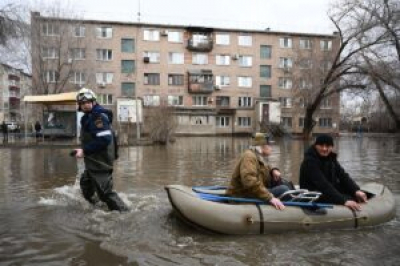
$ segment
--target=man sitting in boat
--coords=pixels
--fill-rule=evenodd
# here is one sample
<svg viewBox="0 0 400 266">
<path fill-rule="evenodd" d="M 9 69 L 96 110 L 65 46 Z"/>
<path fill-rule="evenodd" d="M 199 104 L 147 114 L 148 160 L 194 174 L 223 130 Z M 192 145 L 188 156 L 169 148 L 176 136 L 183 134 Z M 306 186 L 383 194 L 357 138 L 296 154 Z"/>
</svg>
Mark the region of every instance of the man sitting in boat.
<svg viewBox="0 0 400 266">
<path fill-rule="evenodd" d="M 227 194 L 231 196 L 254 198 L 258 198 L 267 201 L 277 209 L 282 211 L 285 207 L 281 201 L 276 197 L 289 190 L 288 186 L 281 183 L 281 174 L 278 168 L 273 168 L 266 163 L 265 159 L 270 155 L 272 150 L 269 144 L 269 138 L 263 133 L 256 133 L 252 141 L 252 145 L 248 150 L 244 151 L 235 167 L 230 184 L 227 190 Z"/>
<path fill-rule="evenodd" d="M 324 134 L 318 136 L 314 144 L 305 152 L 305 156 L 300 169 L 300 179 L 299 177 L 300 188 L 322 192 L 321 196 L 318 200 L 318 202 L 330 203 L 344 205 L 353 210 L 360 211 L 361 207 L 359 203 L 363 203 L 367 202 L 367 197 L 366 195 L 349 175 L 342 167 L 337 160 L 337 154 L 332 151 L 334 146 L 333 139 L 331 136 Z"/>
</svg>

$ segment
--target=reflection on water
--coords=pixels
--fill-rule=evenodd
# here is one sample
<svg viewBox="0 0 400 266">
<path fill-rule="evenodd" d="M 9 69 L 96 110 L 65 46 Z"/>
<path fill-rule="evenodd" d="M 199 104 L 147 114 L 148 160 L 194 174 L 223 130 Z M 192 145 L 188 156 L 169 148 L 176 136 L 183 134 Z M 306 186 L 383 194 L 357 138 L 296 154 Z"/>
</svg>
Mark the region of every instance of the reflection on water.
<svg viewBox="0 0 400 266">
<path fill-rule="evenodd" d="M 1 149 L 0 158 L 0 220 L 0 265 L 9 265 L 214 265 L 355 265 L 399 265 L 400 235 L 399 209 L 400 191 L 400 139 L 342 138 L 336 142 L 335 148 L 339 154 L 339 159 L 351 175 L 359 182 L 375 181 L 389 186 L 394 194 L 397 202 L 397 218 L 381 227 L 356 230 L 305 233 L 293 232 L 279 235 L 257 236 L 234 236 L 212 235 L 194 230 L 183 224 L 173 215 L 163 187 L 168 184 L 202 185 L 227 184 L 234 165 L 241 152 L 248 147 L 249 138 L 214 137 L 177 138 L 177 142 L 166 147 L 152 146 L 122 148 L 115 169 L 115 187 L 123 199 L 131 208 L 130 212 L 122 214 L 108 212 L 104 205 L 92 206 L 82 199 L 76 178 L 83 169 L 83 164 L 68 156 L 69 149 Z M 280 168 L 285 177 L 297 183 L 299 167 L 307 144 L 297 140 L 283 139 L 274 143 L 270 163 Z"/>
</svg>

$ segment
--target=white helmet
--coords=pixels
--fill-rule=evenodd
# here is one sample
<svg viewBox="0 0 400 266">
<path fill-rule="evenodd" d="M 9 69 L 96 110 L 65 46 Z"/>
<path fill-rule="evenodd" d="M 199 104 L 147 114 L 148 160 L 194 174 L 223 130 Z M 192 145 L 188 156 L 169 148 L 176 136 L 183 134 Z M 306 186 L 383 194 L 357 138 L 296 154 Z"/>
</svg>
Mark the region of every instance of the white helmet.
<svg viewBox="0 0 400 266">
<path fill-rule="evenodd" d="M 83 89 L 80 89 L 76 97 L 76 100 L 79 102 L 88 101 L 92 101 L 92 102 L 96 100 L 96 96 L 94 92 L 92 90 L 85 88 L 81 88 Z"/>
</svg>

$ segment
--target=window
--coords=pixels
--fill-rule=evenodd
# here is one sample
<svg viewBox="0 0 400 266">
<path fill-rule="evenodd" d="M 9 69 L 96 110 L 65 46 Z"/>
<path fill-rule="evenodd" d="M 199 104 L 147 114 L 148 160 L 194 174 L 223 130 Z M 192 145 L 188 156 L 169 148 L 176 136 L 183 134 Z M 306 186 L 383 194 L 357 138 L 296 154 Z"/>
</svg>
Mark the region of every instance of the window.
<svg viewBox="0 0 400 266">
<path fill-rule="evenodd" d="M 320 43 L 320 47 L 321 51 L 330 51 L 332 48 L 332 41 L 328 40 L 321 40 Z"/>
<path fill-rule="evenodd" d="M 300 117 L 299 120 L 298 124 L 299 126 L 300 127 L 304 127 L 304 119 L 305 121 L 304 117 Z"/>
<path fill-rule="evenodd" d="M 206 96 L 193 96 L 192 99 L 192 105 L 195 106 L 207 106 L 208 104 L 208 97 Z"/>
<path fill-rule="evenodd" d="M 59 25 L 58 25 L 51 23 L 43 23 L 42 26 L 42 34 L 48 36 L 59 36 L 60 34 L 60 30 Z"/>
<path fill-rule="evenodd" d="M 182 106 L 183 104 L 183 96 L 168 95 L 168 105 L 171 106 Z"/>
<path fill-rule="evenodd" d="M 156 95 L 147 95 L 143 96 L 143 102 L 144 106 L 159 106 L 160 104 L 160 96 Z"/>
<path fill-rule="evenodd" d="M 238 38 L 238 42 L 239 46 L 252 46 L 252 36 L 248 35 L 239 35 Z"/>
<path fill-rule="evenodd" d="M 53 59 L 58 58 L 58 54 L 57 53 L 56 48 L 47 48 L 43 47 L 42 50 L 42 58 L 45 59 Z"/>
<path fill-rule="evenodd" d="M 245 77 L 241 76 L 243 77 L 238 77 L 238 86 L 241 87 L 251 88 L 252 86 L 252 77 Z"/>
<path fill-rule="evenodd" d="M 220 34 L 216 34 L 216 44 L 221 45 L 229 45 L 230 43 L 230 35 L 228 34 L 218 33 Z"/>
<path fill-rule="evenodd" d="M 280 47 L 283 48 L 292 48 L 292 39 L 289 37 L 283 37 L 281 38 L 280 39 Z"/>
<path fill-rule="evenodd" d="M 182 43 L 183 41 L 183 36 L 182 32 L 176 31 L 168 31 L 168 42 L 178 43 Z"/>
<path fill-rule="evenodd" d="M 278 87 L 282 89 L 292 89 L 292 79 L 290 78 L 284 77 L 280 77 L 278 83 Z"/>
<path fill-rule="evenodd" d="M 292 107 L 292 99 L 288 97 L 281 97 L 279 98 L 281 105 L 281 107 L 290 108 Z"/>
<path fill-rule="evenodd" d="M 250 127 L 251 125 L 251 117 L 238 117 L 238 126 L 243 127 Z"/>
<path fill-rule="evenodd" d="M 260 58 L 263 59 L 270 59 L 272 55 L 272 47 L 269 45 L 261 45 L 260 48 Z"/>
<path fill-rule="evenodd" d="M 323 109 L 328 109 L 332 108 L 332 104 L 330 99 L 328 98 L 326 98 L 322 100 L 321 103 L 320 108 Z"/>
<path fill-rule="evenodd" d="M 312 49 L 312 41 L 309 39 L 300 39 L 299 43 L 300 49 Z"/>
<path fill-rule="evenodd" d="M 112 27 L 104 26 L 100 27 L 97 27 L 96 30 L 96 37 L 99 38 L 112 38 Z"/>
<path fill-rule="evenodd" d="M 113 56 L 112 50 L 110 49 L 98 49 L 96 50 L 97 54 L 97 60 L 106 61 L 111 61 Z"/>
<path fill-rule="evenodd" d="M 219 106 L 229 107 L 230 105 L 230 97 L 226 96 L 217 96 L 216 99 L 216 105 Z"/>
<path fill-rule="evenodd" d="M 308 105 L 308 100 L 302 97 L 300 97 L 299 100 L 299 105 L 302 109 L 303 108 L 307 105 Z"/>
<path fill-rule="evenodd" d="M 208 54 L 206 53 L 193 53 L 192 59 L 192 63 L 194 64 L 203 65 L 208 64 Z"/>
<path fill-rule="evenodd" d="M 281 119 L 281 123 L 283 127 L 292 128 L 292 117 L 282 117 Z"/>
<path fill-rule="evenodd" d="M 190 119 L 191 124 L 200 125 L 205 124 L 203 125 L 207 125 L 209 120 L 209 117 L 207 116 L 192 116 Z"/>
<path fill-rule="evenodd" d="M 299 68 L 304 69 L 310 69 L 312 67 L 312 63 L 311 59 L 303 59 L 305 58 L 299 60 Z"/>
<path fill-rule="evenodd" d="M 97 101 L 102 105 L 112 105 L 113 103 L 113 95 L 111 94 L 99 94 L 101 93 L 97 94 L 97 96 L 96 101 Z"/>
<path fill-rule="evenodd" d="M 302 89 L 308 89 L 312 88 L 312 83 L 306 79 L 302 78 L 300 78 L 299 81 L 299 88 Z"/>
<path fill-rule="evenodd" d="M 265 78 L 271 78 L 271 66 L 269 65 L 261 65 L 260 68 L 260 77 Z"/>
<path fill-rule="evenodd" d="M 221 116 L 216 116 L 216 126 L 219 127 L 229 127 L 229 122 L 230 118 L 229 117 Z"/>
<path fill-rule="evenodd" d="M 323 71 L 327 71 L 332 67 L 332 63 L 329 61 L 322 61 L 321 64 L 321 68 Z"/>
<path fill-rule="evenodd" d="M 144 40 L 149 41 L 159 41 L 160 37 L 160 32 L 158 30 L 146 29 L 144 31 Z"/>
<path fill-rule="evenodd" d="M 228 76 L 216 76 L 215 83 L 215 85 L 220 86 L 229 86 L 230 84 L 230 77 Z"/>
<path fill-rule="evenodd" d="M 43 76 L 43 80 L 46 82 L 51 83 L 55 83 L 57 81 L 58 75 L 57 71 L 53 70 L 47 70 L 49 71 L 44 71 Z"/>
<path fill-rule="evenodd" d="M 171 64 L 184 64 L 184 53 L 173 52 L 169 52 L 168 59 L 168 63 Z"/>
<path fill-rule="evenodd" d="M 168 77 L 168 85 L 179 86 L 184 85 L 184 75 L 182 74 L 169 74 Z"/>
<path fill-rule="evenodd" d="M 112 84 L 113 78 L 113 73 L 107 72 L 100 72 L 96 73 L 96 83 L 99 84 Z"/>
<path fill-rule="evenodd" d="M 69 51 L 69 59 L 78 60 L 84 60 L 86 56 L 85 53 L 85 48 L 71 48 Z"/>
<path fill-rule="evenodd" d="M 293 64 L 292 58 L 281 57 L 280 59 L 279 66 L 281 68 L 292 68 Z"/>
<path fill-rule="evenodd" d="M 271 86 L 269 85 L 260 85 L 260 97 L 271 97 Z"/>
<path fill-rule="evenodd" d="M 81 72 L 73 72 L 72 76 L 71 83 L 80 85 L 84 85 L 85 83 L 85 73 Z"/>
<path fill-rule="evenodd" d="M 230 56 L 228 55 L 216 55 L 216 65 L 230 65 Z"/>
<path fill-rule="evenodd" d="M 149 52 L 147 51 L 143 53 L 144 58 L 145 57 L 148 57 L 149 59 L 149 63 L 159 63 L 160 61 L 160 53 L 158 52 Z"/>
<path fill-rule="evenodd" d="M 250 97 L 238 97 L 238 107 L 251 107 L 252 105 L 252 98 Z"/>
<path fill-rule="evenodd" d="M 127 97 L 134 97 L 136 92 L 135 91 L 135 83 L 131 82 L 123 82 L 121 85 L 121 95 Z"/>
<path fill-rule="evenodd" d="M 319 118 L 319 127 L 327 128 L 331 128 L 332 126 L 332 119 L 330 118 Z"/>
<path fill-rule="evenodd" d="M 75 26 L 73 32 L 75 37 L 85 37 L 85 26 Z"/>
<path fill-rule="evenodd" d="M 251 67 L 252 65 L 252 56 L 239 56 L 239 65 L 242 67 Z"/>
<path fill-rule="evenodd" d="M 145 73 L 144 76 L 144 84 L 147 85 L 160 85 L 160 74 L 158 73 Z"/>
<path fill-rule="evenodd" d="M 206 46 L 210 44 L 211 40 L 208 33 L 194 33 L 193 35 L 192 33 L 191 43 L 193 47 Z"/>
<path fill-rule="evenodd" d="M 134 39 L 128 38 L 124 38 L 122 39 L 121 40 L 121 52 L 128 53 L 134 53 L 135 51 L 135 44 Z"/>
<path fill-rule="evenodd" d="M 135 61 L 133 60 L 121 60 L 121 73 L 134 73 L 135 71 Z"/>
</svg>

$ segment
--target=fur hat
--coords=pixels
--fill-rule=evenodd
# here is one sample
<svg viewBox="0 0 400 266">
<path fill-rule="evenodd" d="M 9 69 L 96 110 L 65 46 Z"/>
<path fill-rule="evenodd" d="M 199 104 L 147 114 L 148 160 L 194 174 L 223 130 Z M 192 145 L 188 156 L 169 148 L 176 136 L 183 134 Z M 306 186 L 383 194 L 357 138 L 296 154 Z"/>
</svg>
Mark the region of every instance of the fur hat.
<svg viewBox="0 0 400 266">
<path fill-rule="evenodd" d="M 330 135 L 324 134 L 317 136 L 315 143 L 315 145 L 325 145 L 323 144 L 330 146 L 334 146 L 333 138 Z"/>
<path fill-rule="evenodd" d="M 260 132 L 253 134 L 252 142 L 252 146 L 257 146 L 268 145 L 269 143 L 269 139 L 268 135 L 264 133 L 258 133 Z"/>
</svg>

